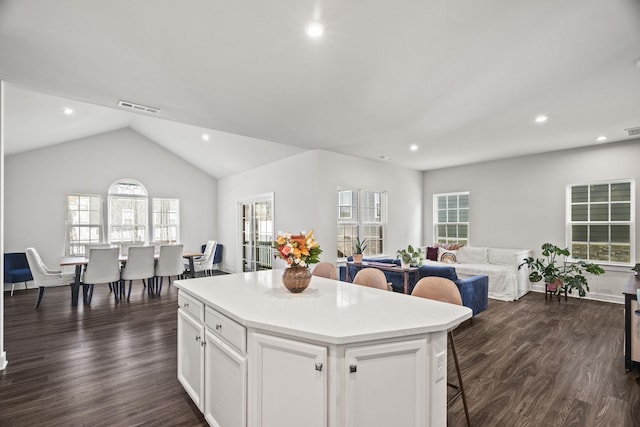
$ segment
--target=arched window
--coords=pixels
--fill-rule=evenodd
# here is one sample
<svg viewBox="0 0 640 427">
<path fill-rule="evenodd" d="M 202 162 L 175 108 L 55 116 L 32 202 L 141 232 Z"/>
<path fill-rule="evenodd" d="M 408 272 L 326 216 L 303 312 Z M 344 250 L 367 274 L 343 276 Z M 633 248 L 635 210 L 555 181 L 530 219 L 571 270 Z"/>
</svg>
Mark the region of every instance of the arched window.
<svg viewBox="0 0 640 427">
<path fill-rule="evenodd" d="M 115 244 L 142 243 L 146 243 L 148 239 L 148 197 L 146 188 L 139 182 L 131 179 L 123 179 L 117 181 L 110 186 L 108 198 L 109 202 L 109 242 Z"/>
</svg>

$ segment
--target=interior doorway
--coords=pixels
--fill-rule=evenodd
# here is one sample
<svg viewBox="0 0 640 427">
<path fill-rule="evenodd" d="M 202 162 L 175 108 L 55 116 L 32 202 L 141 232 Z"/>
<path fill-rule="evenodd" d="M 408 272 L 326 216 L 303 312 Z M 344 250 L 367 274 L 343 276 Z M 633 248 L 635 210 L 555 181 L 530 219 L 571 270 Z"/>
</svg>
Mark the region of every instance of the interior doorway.
<svg viewBox="0 0 640 427">
<path fill-rule="evenodd" d="M 274 256 L 274 251 L 272 247 L 274 236 L 274 217 L 273 213 L 274 197 L 273 192 L 265 195 L 259 196 L 246 200 L 240 202 L 239 207 L 241 219 L 241 249 L 242 271 L 245 272 L 268 269 L 272 268 Z"/>
</svg>

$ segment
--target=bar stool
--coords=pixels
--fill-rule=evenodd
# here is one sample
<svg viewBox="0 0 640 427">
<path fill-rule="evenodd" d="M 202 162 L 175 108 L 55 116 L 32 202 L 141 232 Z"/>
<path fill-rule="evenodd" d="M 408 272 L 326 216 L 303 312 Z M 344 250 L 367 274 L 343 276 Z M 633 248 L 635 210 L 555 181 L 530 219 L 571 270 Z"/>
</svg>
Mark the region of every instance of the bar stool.
<svg viewBox="0 0 640 427">
<path fill-rule="evenodd" d="M 411 295 L 453 304 L 462 305 L 461 295 L 457 287 L 453 281 L 445 278 L 430 276 L 419 280 L 413 290 Z M 447 400 L 447 409 L 456 399 L 461 396 L 463 403 L 467 424 L 469 427 L 471 426 L 465 393 L 454 340 L 453 332 L 449 330 L 448 335 L 458 379 L 458 385 L 447 382 L 447 386 L 457 391 Z"/>
</svg>

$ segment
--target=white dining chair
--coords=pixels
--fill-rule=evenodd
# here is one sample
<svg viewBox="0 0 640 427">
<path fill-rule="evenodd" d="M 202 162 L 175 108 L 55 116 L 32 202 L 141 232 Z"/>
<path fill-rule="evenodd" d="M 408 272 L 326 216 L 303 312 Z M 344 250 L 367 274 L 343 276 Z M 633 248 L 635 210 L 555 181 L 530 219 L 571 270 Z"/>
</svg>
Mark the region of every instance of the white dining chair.
<svg viewBox="0 0 640 427">
<path fill-rule="evenodd" d="M 155 275 L 154 279 L 155 285 L 155 292 L 160 295 L 164 277 L 168 277 L 169 285 L 171 284 L 171 276 L 181 276 L 184 271 L 184 265 L 182 259 L 183 249 L 183 245 L 161 245 L 158 260 L 155 269 Z"/>
<path fill-rule="evenodd" d="M 75 275 L 72 273 L 62 273 L 61 271 L 49 269 L 43 262 L 39 254 L 35 248 L 27 248 L 26 251 L 27 262 L 31 271 L 34 283 L 38 288 L 38 294 L 34 309 L 37 309 L 41 302 L 44 294 L 45 288 L 50 287 L 71 285 L 75 280 Z"/>
<path fill-rule="evenodd" d="M 129 286 L 127 296 L 127 301 L 129 301 L 132 287 L 133 280 L 142 280 L 147 287 L 149 294 L 153 291 L 151 286 L 155 273 L 154 246 L 132 246 L 128 248 L 128 254 L 126 263 L 122 271 L 119 294 L 123 299 L 124 291 L 125 281 L 129 280 Z"/>
<path fill-rule="evenodd" d="M 90 304 L 92 297 L 95 284 L 109 284 L 113 289 L 116 301 L 118 301 L 118 283 L 120 279 L 119 248 L 93 248 L 89 250 L 88 262 L 84 272 L 82 283 L 84 288 L 85 303 Z"/>
<path fill-rule="evenodd" d="M 200 257 L 194 258 L 194 272 L 203 272 L 204 275 L 207 276 L 211 275 L 216 245 L 217 245 L 217 242 L 213 240 L 209 240 L 206 245 L 203 255 Z"/>
</svg>

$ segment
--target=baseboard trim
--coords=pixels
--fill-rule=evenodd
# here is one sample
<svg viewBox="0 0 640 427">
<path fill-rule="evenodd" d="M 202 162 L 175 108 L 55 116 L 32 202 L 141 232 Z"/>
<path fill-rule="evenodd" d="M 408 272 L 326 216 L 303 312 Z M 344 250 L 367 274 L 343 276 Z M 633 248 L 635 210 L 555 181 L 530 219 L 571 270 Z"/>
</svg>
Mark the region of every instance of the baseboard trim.
<svg viewBox="0 0 640 427">
<path fill-rule="evenodd" d="M 588 292 L 586 296 L 581 299 L 584 299 L 605 302 L 620 304 L 625 304 L 624 295 L 615 295 L 605 294 L 593 292 Z M 539 285 L 532 285 L 531 291 L 544 294 L 545 290 L 543 286 Z M 568 294 L 568 297 L 573 298 L 580 298 L 579 296 Z"/>
</svg>

